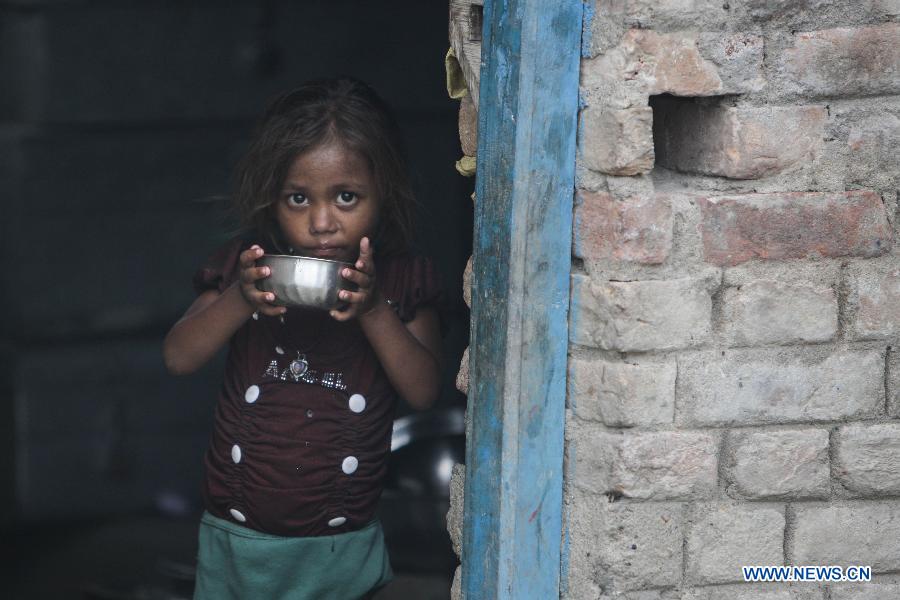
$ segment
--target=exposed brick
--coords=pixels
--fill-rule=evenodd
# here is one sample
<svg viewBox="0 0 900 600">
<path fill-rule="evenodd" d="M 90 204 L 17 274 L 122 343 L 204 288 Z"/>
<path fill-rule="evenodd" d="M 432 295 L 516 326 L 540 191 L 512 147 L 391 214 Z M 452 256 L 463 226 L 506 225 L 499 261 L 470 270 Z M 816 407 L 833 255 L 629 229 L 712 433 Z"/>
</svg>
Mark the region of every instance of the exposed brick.
<svg viewBox="0 0 900 600">
<path fill-rule="evenodd" d="M 744 93 L 762 90 L 766 84 L 763 67 L 765 51 L 765 42 L 764 37 L 744 32 L 730 33 L 718 31 L 708 31 L 700 34 L 696 43 L 702 56 L 716 65 L 717 72 L 722 82 L 720 94 Z"/>
<path fill-rule="evenodd" d="M 468 394 L 469 382 L 469 347 L 466 347 L 463 353 L 459 367 L 455 383 L 457 390 L 464 394 Z"/>
<path fill-rule="evenodd" d="M 716 585 L 685 589 L 677 600 L 823 600 L 822 590 L 810 582 L 803 586 L 773 583 L 753 584 L 740 583 L 742 584 Z"/>
<path fill-rule="evenodd" d="M 767 506 L 736 505 L 701 505 L 696 508 L 695 518 L 686 538 L 686 578 L 690 583 L 703 584 L 743 581 L 741 567 L 745 565 L 783 565 L 783 545 L 784 515 L 782 510 Z"/>
<path fill-rule="evenodd" d="M 452 581 L 451 585 L 450 596 L 450 600 L 463 600 L 461 582 L 461 572 L 462 566 L 461 564 L 456 567 Z"/>
<path fill-rule="evenodd" d="M 775 354 L 752 352 L 702 352 L 679 356 L 676 386 L 676 422 L 689 426 L 704 425 L 734 425 L 815 421 L 833 421 L 848 418 L 865 418 L 879 415 L 884 402 L 884 357 L 881 351 L 839 351 L 822 360 L 813 360 L 791 351 Z"/>
<path fill-rule="evenodd" d="M 900 335 L 900 267 L 885 273 L 870 270 L 854 275 L 851 279 L 853 303 L 855 308 L 855 317 L 853 321 L 853 335 L 858 338 L 888 338 Z"/>
<path fill-rule="evenodd" d="M 658 194 L 651 197 L 632 197 L 619 200 L 612 197 L 609 193 L 580 191 L 576 202 L 574 218 L 573 254 L 579 258 L 596 260 L 609 259 L 647 264 L 658 264 L 664 262 L 672 248 L 672 211 L 668 197 Z"/>
<path fill-rule="evenodd" d="M 888 410 L 890 415 L 896 417 L 900 416 L 900 347 L 891 347 L 889 350 L 887 365 L 887 388 Z"/>
<path fill-rule="evenodd" d="M 631 364 L 571 357 L 569 361 L 569 376 L 568 381 L 569 403 L 578 417 L 587 420 L 599 420 L 609 426 L 624 427 L 654 425 L 672 423 L 674 414 L 674 399 L 676 368 L 674 360 L 669 359 L 662 363 Z"/>
<path fill-rule="evenodd" d="M 900 506 L 895 500 L 881 502 L 854 502 L 838 506 L 816 503 L 795 505 L 795 512 L 792 541 L 789 545 L 787 560 L 788 564 L 803 565 L 870 565 L 874 573 L 900 570 Z"/>
<path fill-rule="evenodd" d="M 739 11 L 743 8 L 748 17 L 771 27 L 780 25 L 784 27 L 801 23 L 827 23 L 844 24 L 850 21 L 866 21 L 873 22 L 887 20 L 892 16 L 896 17 L 900 11 L 895 0 L 747 0 L 731 5 Z"/>
<path fill-rule="evenodd" d="M 872 257 L 886 253 L 891 248 L 892 234 L 885 208 L 878 194 L 870 191 L 849 191 L 838 193 L 774 193 L 700 198 L 702 238 L 706 260 L 719 265 L 732 266 L 755 258 L 773 260 L 819 257 L 834 257 L 851 256 Z"/>
<path fill-rule="evenodd" d="M 462 549 L 462 539 L 464 508 L 465 470 L 465 465 L 457 463 L 453 467 L 449 486 L 450 490 L 449 507 L 446 517 L 447 528 L 455 554 L 460 558 Z"/>
<path fill-rule="evenodd" d="M 835 464 L 834 471 L 841 484 L 846 488 L 864 495 L 879 494 L 900 494 L 900 423 L 884 423 L 882 424 L 853 424 L 841 427 L 837 430 L 835 445 Z"/>
<path fill-rule="evenodd" d="M 577 344 L 621 351 L 661 350 L 690 347 L 703 343 L 710 337 L 711 301 L 710 291 L 711 283 L 708 278 L 694 277 L 677 279 L 624 282 L 598 282 L 582 275 L 572 275 L 572 308 L 570 312 L 570 339 Z"/>
<path fill-rule="evenodd" d="M 595 493 L 604 493 L 631 498 L 659 500 L 697 498 L 707 498 L 715 491 L 717 483 L 717 455 L 718 437 L 710 433 L 681 431 L 608 433 L 593 426 L 582 424 L 571 427 L 571 433 L 575 440 L 573 475 L 575 484 L 581 489 Z"/>
<path fill-rule="evenodd" d="M 683 506 L 675 503 L 635 503 L 615 502 L 578 495 L 570 506 L 572 510 L 568 516 L 569 566 L 569 597 L 574 598 L 597 598 L 599 588 L 612 593 L 649 587 L 670 586 L 679 583 L 681 578 L 683 527 Z"/>
<path fill-rule="evenodd" d="M 588 168 L 611 175 L 635 175 L 648 172 L 653 168 L 654 158 L 652 127 L 652 109 L 648 106 L 623 109 L 590 106 L 581 112 L 580 145 L 583 164 Z"/>
<path fill-rule="evenodd" d="M 824 285 L 787 283 L 771 280 L 762 280 L 725 289 L 723 310 L 724 334 L 730 345 L 739 346 L 776 343 L 821 342 L 831 340 L 836 334 L 838 322 L 838 309 L 836 293 L 832 288 Z"/>
<path fill-rule="evenodd" d="M 654 116 L 654 139 L 657 164 L 680 171 L 728 177 L 738 179 L 753 179 L 777 174 L 814 157 L 823 143 L 823 127 L 826 117 L 826 108 L 818 106 L 774 107 L 736 107 L 699 103 L 690 99 L 661 97 L 653 100 Z"/>
<path fill-rule="evenodd" d="M 896 149 L 900 147 L 900 118 L 890 113 L 885 113 L 868 117 L 853 125 L 849 132 L 847 142 L 849 151 L 848 166 L 848 179 L 854 184 L 882 190 L 900 186 L 900 162 L 896 158 Z"/>
<path fill-rule="evenodd" d="M 715 62 L 705 57 L 698 46 L 696 35 L 684 32 L 665 34 L 646 29 L 633 29 L 628 31 L 623 41 L 623 46 L 629 49 L 633 61 L 629 66 L 631 70 L 625 77 L 646 79 L 646 91 L 651 94 L 667 93 L 679 96 L 700 96 L 744 92 L 760 88 L 762 84 L 763 41 L 761 37 L 748 34 L 714 34 L 703 38 L 702 43 L 708 56 L 714 58 Z M 731 85 L 725 86 L 721 71 L 725 72 L 726 78 Z"/>
<path fill-rule="evenodd" d="M 666 589 L 637 590 L 621 592 L 612 591 L 598 596 L 594 595 L 569 595 L 563 596 L 563 600 L 580 600 L 583 598 L 597 598 L 597 600 L 682 600 L 673 587 Z"/>
<path fill-rule="evenodd" d="M 794 45 L 786 50 L 777 65 L 775 72 L 780 76 L 782 88 L 785 92 L 813 96 L 854 96 L 866 94 L 890 94 L 900 92 L 900 24 L 891 23 L 877 26 L 854 28 L 840 28 L 798 33 L 793 36 Z"/>
<path fill-rule="evenodd" d="M 755 431 L 739 430 L 730 433 L 727 438 L 727 450 L 725 456 L 725 466 L 726 478 L 732 486 L 730 490 L 747 499 L 780 498 L 827 497 L 830 493 L 830 477 L 828 453 L 829 435 L 828 430 L 797 430 Z"/>
<path fill-rule="evenodd" d="M 859 583 L 855 582 L 849 583 L 838 583 L 830 585 L 831 591 L 830 600 L 887 600 L 900 598 L 900 583 L 883 583 L 872 581 L 874 582 Z"/>
<path fill-rule="evenodd" d="M 662 33 L 645 28 L 636 28 L 625 31 L 612 47 L 601 55 L 582 61 L 581 82 L 583 94 L 591 104 L 599 102 L 620 108 L 644 105 L 648 95 L 668 93 L 680 96 L 705 96 L 748 92 L 761 89 L 765 83 L 762 70 L 763 38 L 750 34 L 706 33 L 699 35 L 690 32 Z"/>
<path fill-rule="evenodd" d="M 611 14 L 620 19 L 626 24 L 639 23 L 645 26 L 651 24 L 660 19 L 691 19 L 697 15 L 697 11 L 710 10 L 717 8 L 721 9 L 720 2 L 715 2 L 711 0 L 595 0 L 596 13 L 605 14 Z"/>
<path fill-rule="evenodd" d="M 463 154 L 469 156 L 475 156 L 477 151 L 478 112 L 470 95 L 466 94 L 461 100 L 459 111 L 458 124 L 461 147 Z"/>
</svg>

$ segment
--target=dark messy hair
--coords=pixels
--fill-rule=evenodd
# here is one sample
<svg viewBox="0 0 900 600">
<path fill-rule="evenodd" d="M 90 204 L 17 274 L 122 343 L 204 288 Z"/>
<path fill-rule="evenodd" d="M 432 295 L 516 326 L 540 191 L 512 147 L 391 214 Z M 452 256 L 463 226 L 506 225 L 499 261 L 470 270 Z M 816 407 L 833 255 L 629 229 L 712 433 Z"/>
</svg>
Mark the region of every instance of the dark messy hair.
<svg viewBox="0 0 900 600">
<path fill-rule="evenodd" d="M 409 179 L 399 128 L 386 104 L 368 84 L 350 78 L 312 80 L 292 91 L 275 98 L 265 110 L 249 148 L 237 167 L 233 208 L 243 228 L 269 239 L 278 251 L 284 252 L 286 245 L 281 238 L 275 215 L 274 208 L 291 165 L 297 156 L 324 143 L 337 140 L 350 150 L 358 152 L 368 163 L 382 204 L 376 233 L 372 237 L 377 256 L 388 256 L 408 250 L 411 240 L 414 197 Z"/>
</svg>

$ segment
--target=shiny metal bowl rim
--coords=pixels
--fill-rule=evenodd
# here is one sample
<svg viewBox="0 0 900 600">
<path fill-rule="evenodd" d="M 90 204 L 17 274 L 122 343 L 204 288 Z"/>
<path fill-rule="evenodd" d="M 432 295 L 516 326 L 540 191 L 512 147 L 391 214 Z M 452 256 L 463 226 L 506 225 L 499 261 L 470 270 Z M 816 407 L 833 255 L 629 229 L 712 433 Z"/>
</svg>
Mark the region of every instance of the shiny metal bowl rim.
<svg viewBox="0 0 900 600">
<path fill-rule="evenodd" d="M 285 258 L 316 261 L 320 262 L 342 264 L 352 267 L 355 263 L 338 260 L 325 258 L 310 257 L 298 255 L 270 254 L 265 254 L 259 259 L 272 258 Z"/>
</svg>

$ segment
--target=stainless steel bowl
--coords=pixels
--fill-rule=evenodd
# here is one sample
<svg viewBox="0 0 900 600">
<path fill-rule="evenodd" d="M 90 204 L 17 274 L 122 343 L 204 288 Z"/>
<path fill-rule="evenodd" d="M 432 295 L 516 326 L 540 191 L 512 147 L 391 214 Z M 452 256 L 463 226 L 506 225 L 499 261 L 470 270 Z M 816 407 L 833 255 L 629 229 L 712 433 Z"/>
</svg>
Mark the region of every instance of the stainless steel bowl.
<svg viewBox="0 0 900 600">
<path fill-rule="evenodd" d="M 330 310 L 345 303 L 338 298 L 338 292 L 343 289 L 355 291 L 357 286 L 340 275 L 341 271 L 344 267 L 354 267 L 351 263 L 325 259 L 285 255 L 266 255 L 256 261 L 257 266 L 268 266 L 271 271 L 270 276 L 257 281 L 257 288 L 275 294 L 275 304 L 286 306 L 295 306 Z"/>
</svg>

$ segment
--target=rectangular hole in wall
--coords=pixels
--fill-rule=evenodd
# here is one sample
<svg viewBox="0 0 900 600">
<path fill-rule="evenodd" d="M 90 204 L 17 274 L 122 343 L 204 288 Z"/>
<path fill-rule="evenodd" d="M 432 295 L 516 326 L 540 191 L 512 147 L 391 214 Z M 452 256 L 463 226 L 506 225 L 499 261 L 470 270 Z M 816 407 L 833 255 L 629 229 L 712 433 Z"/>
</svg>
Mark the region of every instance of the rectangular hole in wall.
<svg viewBox="0 0 900 600">
<path fill-rule="evenodd" d="M 689 173 L 718 174 L 721 164 L 728 161 L 725 130 L 728 126 L 727 113 L 724 108 L 733 104 L 735 96 L 681 97 L 665 94 L 650 96 L 649 104 L 653 112 L 652 132 L 656 167 Z"/>
</svg>

